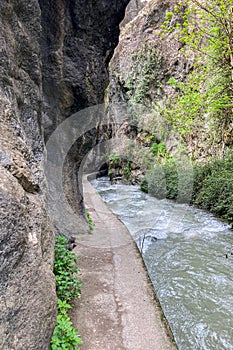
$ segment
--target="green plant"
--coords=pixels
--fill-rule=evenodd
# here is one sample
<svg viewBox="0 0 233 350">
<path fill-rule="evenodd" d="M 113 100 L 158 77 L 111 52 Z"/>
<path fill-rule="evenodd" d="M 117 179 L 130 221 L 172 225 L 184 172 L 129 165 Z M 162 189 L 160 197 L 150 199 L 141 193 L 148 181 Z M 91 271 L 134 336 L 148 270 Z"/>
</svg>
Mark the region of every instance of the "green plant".
<svg viewBox="0 0 233 350">
<path fill-rule="evenodd" d="M 114 164 L 116 166 L 120 165 L 119 164 L 120 159 L 119 155 L 118 155 L 114 153 L 110 154 L 108 157 L 108 161 L 109 159 L 110 164 Z"/>
<path fill-rule="evenodd" d="M 76 264 L 77 262 L 77 258 L 75 254 L 67 249 L 67 238 L 63 236 L 58 236 L 56 242 L 55 247 L 54 268 L 54 272 L 56 280 L 56 290 L 58 298 L 70 302 L 76 297 L 81 297 L 81 288 L 82 284 L 78 277 L 79 270 Z"/>
<path fill-rule="evenodd" d="M 57 316 L 57 321 L 56 326 L 54 330 L 50 345 L 49 350 L 62 350 L 60 349 L 69 350 L 79 350 L 79 349 L 78 345 L 83 343 L 81 339 L 78 335 L 77 333 L 77 329 L 73 327 L 71 320 L 67 313 L 67 310 L 72 308 L 70 304 L 69 304 L 65 301 L 58 299 L 58 310 L 59 312 Z"/>
<path fill-rule="evenodd" d="M 108 176 L 111 176 L 113 173 L 113 171 L 114 170 L 110 169 L 108 171 Z"/>
<path fill-rule="evenodd" d="M 94 223 L 90 213 L 88 209 L 86 209 L 86 215 L 89 226 L 90 231 L 93 231 L 94 227 Z"/>
<path fill-rule="evenodd" d="M 143 192 L 148 193 L 149 189 L 148 188 L 148 178 L 147 180 L 146 175 L 142 180 L 140 184 L 140 187 Z"/>
<path fill-rule="evenodd" d="M 68 302 L 72 301 L 76 297 L 81 297 L 81 289 L 82 283 L 79 281 L 78 276 L 77 258 L 75 254 L 67 249 L 67 245 L 68 241 L 66 237 L 62 236 L 58 236 L 56 240 L 54 262 L 54 272 L 56 280 L 56 290 L 58 298 L 58 312 L 55 329 L 54 330 L 50 345 L 49 350 L 58 350 L 62 349 L 67 350 L 79 350 L 78 345 L 82 343 L 81 339 L 78 335 L 78 330 L 73 327 L 70 317 L 68 315 L 67 310 L 73 308 Z"/>
<path fill-rule="evenodd" d="M 194 168 L 195 172 L 195 185 L 194 183 L 195 194 L 193 197 L 193 202 L 199 207 L 210 211 L 214 214 L 218 216 L 222 217 L 232 224 L 233 222 L 233 155 L 229 155 L 223 159 L 218 159 L 211 162 L 202 166 L 197 166 Z"/>
<path fill-rule="evenodd" d="M 193 67 L 194 69 L 189 75 L 185 82 L 177 82 L 173 77 L 169 79 L 168 84 L 172 85 L 177 93 L 177 97 L 167 105 L 163 112 L 165 117 L 171 122 L 173 126 L 184 138 L 194 131 L 194 133 L 205 125 L 208 129 L 213 128 L 213 135 L 209 135 L 211 139 L 215 133 L 219 136 L 216 138 L 224 143 L 223 131 L 227 129 L 232 119 L 232 106 L 233 58 L 233 45 L 232 41 L 233 33 L 233 15 L 232 17 L 233 6 L 231 0 L 214 0 L 206 2 L 195 0 L 181 0 L 174 8 L 174 12 L 167 12 L 165 20 L 161 28 L 164 35 L 168 33 L 182 43 L 183 49 L 187 56 L 195 54 Z"/>
<path fill-rule="evenodd" d="M 145 136 L 144 141 L 147 143 L 156 142 L 156 136 L 153 134 L 148 134 L 150 135 Z"/>
<path fill-rule="evenodd" d="M 196 165 L 192 167 L 183 165 L 171 160 L 167 161 L 163 164 L 158 164 L 151 170 L 147 172 L 141 183 L 141 189 L 145 192 L 149 193 L 159 198 L 166 198 L 192 204 L 209 211 L 233 224 L 233 154 L 232 152 L 222 159 L 212 159 L 209 163 Z"/>
<path fill-rule="evenodd" d="M 203 65 L 196 65 L 195 70 L 191 72 L 185 82 L 179 82 L 172 78 L 169 79 L 168 84 L 174 87 L 177 92 L 177 97 L 172 100 L 163 110 L 163 114 L 168 121 L 172 123 L 173 128 L 179 131 L 180 135 L 187 135 L 193 130 L 203 128 L 203 125 L 210 126 L 214 124 L 217 131 L 221 134 L 221 126 L 229 116 L 232 104 L 230 95 L 227 87 L 229 82 L 222 72 L 220 68 L 213 73 L 214 69 L 207 65 L 201 64 Z"/>
<path fill-rule="evenodd" d="M 167 12 L 165 20 L 162 26 L 164 33 L 173 33 L 179 40 L 185 44 L 184 50 L 191 50 L 196 52 L 200 58 L 206 58 L 211 60 L 215 65 L 219 66 L 219 64 L 225 67 L 231 75 L 233 72 L 232 64 L 233 60 L 233 45 L 232 41 L 233 33 L 233 15 L 232 17 L 233 6 L 231 0 L 213 0 L 205 2 L 198 0 L 180 0 L 174 8 L 174 12 Z M 178 17 L 180 20 L 176 21 Z M 233 74 L 231 78 L 233 81 Z"/>
<path fill-rule="evenodd" d="M 132 65 L 128 77 L 125 82 L 124 87 L 127 94 L 129 105 L 129 113 L 131 117 L 133 122 L 137 125 L 140 121 L 142 115 L 138 108 L 138 104 L 142 105 L 146 105 L 148 103 L 146 101 L 152 87 L 157 89 L 157 91 L 160 91 L 162 85 L 159 76 L 160 69 L 162 65 L 162 58 L 161 54 L 157 51 L 153 45 L 148 44 L 144 44 L 142 50 L 132 55 Z"/>
<path fill-rule="evenodd" d="M 155 142 L 154 142 L 150 148 L 150 152 L 154 155 L 155 155 L 159 158 L 161 157 L 165 157 L 167 152 L 166 147 L 166 145 L 162 142 L 159 143 Z"/>
<path fill-rule="evenodd" d="M 141 189 L 145 192 L 147 192 L 160 199 L 165 198 L 172 199 L 176 199 L 178 194 L 178 178 L 177 167 L 174 161 L 170 160 L 163 164 L 159 164 L 155 165 L 153 169 L 148 172 L 144 178 L 141 184 Z"/>
<path fill-rule="evenodd" d="M 129 177 L 131 173 L 131 169 L 130 165 L 126 165 L 123 169 L 122 171 L 123 175 L 124 178 L 128 178 Z"/>
</svg>

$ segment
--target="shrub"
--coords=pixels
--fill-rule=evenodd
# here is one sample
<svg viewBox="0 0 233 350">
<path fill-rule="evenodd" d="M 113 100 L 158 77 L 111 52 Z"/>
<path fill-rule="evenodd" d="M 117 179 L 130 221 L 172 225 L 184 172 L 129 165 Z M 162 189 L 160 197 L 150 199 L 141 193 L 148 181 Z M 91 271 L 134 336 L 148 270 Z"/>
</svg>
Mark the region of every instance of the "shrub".
<svg viewBox="0 0 233 350">
<path fill-rule="evenodd" d="M 204 179 L 201 189 L 199 193 L 196 197 L 194 201 L 195 204 L 204 209 L 208 210 L 216 215 L 228 220 L 231 223 L 233 223 L 233 174 L 232 170 L 221 169 L 221 171 L 212 171 L 212 173 Z"/>
<path fill-rule="evenodd" d="M 172 199 L 176 199 L 178 192 L 178 175 L 175 163 L 169 161 L 164 164 L 159 164 L 154 167 L 150 172 L 148 172 L 141 183 L 141 189 L 145 192 L 149 193 L 154 196 L 160 199 L 165 198 Z"/>
<path fill-rule="evenodd" d="M 119 166 L 120 159 L 119 155 L 118 155 L 114 153 L 109 155 L 108 159 L 110 163 L 110 165 Z"/>
<path fill-rule="evenodd" d="M 58 298 L 58 312 L 56 325 L 53 334 L 50 345 L 49 350 L 79 350 L 78 345 L 82 343 L 81 338 L 77 335 L 78 330 L 73 327 L 70 317 L 68 315 L 67 310 L 73 308 L 68 302 L 72 301 L 76 297 L 81 297 L 81 289 L 82 283 L 79 281 L 78 276 L 77 258 L 75 254 L 67 249 L 68 240 L 63 236 L 58 236 L 56 242 L 55 247 L 54 268 L 54 272 L 56 280 L 56 290 Z"/>
<path fill-rule="evenodd" d="M 167 188 L 167 193 L 166 197 L 169 199 L 176 199 L 178 194 L 178 175 L 177 168 L 175 162 L 166 162 L 166 163 L 162 165 L 163 171 L 165 175 L 166 184 Z"/>
<path fill-rule="evenodd" d="M 163 167 L 161 165 L 157 165 L 149 174 L 148 179 L 148 193 L 160 199 L 166 198 L 167 194 L 166 183 L 165 173 L 164 175 Z"/>
<path fill-rule="evenodd" d="M 81 288 L 82 284 L 78 278 L 78 274 L 79 270 L 77 266 L 77 258 L 75 254 L 67 249 L 66 244 L 67 246 L 67 241 L 66 237 L 58 236 L 56 242 L 55 248 L 54 271 L 55 276 L 56 280 L 56 290 L 58 298 L 62 300 L 66 300 L 68 303 L 76 297 L 80 297 L 81 293 Z"/>
<path fill-rule="evenodd" d="M 141 190 L 146 193 L 148 193 L 148 181 L 146 177 L 146 175 L 142 180 L 140 186 Z"/>
<path fill-rule="evenodd" d="M 69 350 L 79 350 L 78 345 L 83 343 L 81 339 L 77 334 L 77 329 L 75 329 L 72 325 L 71 319 L 70 318 L 67 313 L 67 310 L 71 308 L 71 305 L 62 300 L 58 299 L 58 308 L 59 312 L 57 316 L 57 321 L 56 326 L 54 330 L 50 345 L 49 350 L 62 350 L 60 349 Z"/>
<path fill-rule="evenodd" d="M 88 209 L 84 210 L 86 211 L 86 215 L 89 226 L 90 231 L 93 231 L 94 227 L 95 226 L 92 218 L 90 213 Z"/>
<path fill-rule="evenodd" d="M 149 193 L 159 198 L 166 198 L 197 205 L 199 207 L 227 220 L 229 223 L 233 224 L 233 154 L 230 154 L 223 159 L 216 159 L 203 165 L 195 165 L 193 169 L 182 167 L 177 168 L 176 162 L 168 161 L 164 164 L 156 165 L 154 169 L 146 174 L 141 184 L 141 189 L 145 192 Z"/>
</svg>

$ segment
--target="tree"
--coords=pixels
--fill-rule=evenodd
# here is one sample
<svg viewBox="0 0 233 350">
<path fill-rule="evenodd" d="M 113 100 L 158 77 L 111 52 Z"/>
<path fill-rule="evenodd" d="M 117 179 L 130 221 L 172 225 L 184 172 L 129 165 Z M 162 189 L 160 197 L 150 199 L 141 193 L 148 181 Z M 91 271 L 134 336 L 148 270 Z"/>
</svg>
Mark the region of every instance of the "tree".
<svg viewBox="0 0 233 350">
<path fill-rule="evenodd" d="M 175 6 L 173 12 L 167 12 L 163 28 L 165 33 L 173 33 L 175 38 L 183 43 L 183 49 L 189 56 L 190 52 L 195 53 L 194 70 L 189 76 L 185 82 L 180 83 L 170 79 L 169 83 L 174 86 L 180 92 L 172 107 L 168 112 L 180 129 L 187 130 L 187 124 L 191 127 L 199 124 L 195 121 L 203 119 L 203 115 L 214 118 L 217 123 L 216 127 L 221 126 L 222 138 L 224 144 L 224 133 L 227 126 L 232 121 L 233 79 L 233 7 L 232 0 L 182 0 Z"/>
<path fill-rule="evenodd" d="M 202 32 L 207 40 L 207 45 L 204 44 L 204 52 L 208 53 L 208 47 L 214 49 L 216 55 L 212 58 L 220 64 L 226 63 L 231 73 L 231 82 L 233 82 L 233 7 L 232 0 L 212 0 L 205 2 L 197 0 L 188 0 L 187 3 L 190 7 L 191 11 L 186 12 L 188 21 L 188 30 L 190 30 L 194 37 L 198 38 Z M 198 43 L 194 41 L 194 47 Z"/>
<path fill-rule="evenodd" d="M 176 13 L 183 12 L 183 18 L 182 29 L 180 33 L 180 40 L 194 50 L 200 53 L 199 57 L 203 60 L 203 56 L 206 58 L 211 58 L 215 64 L 219 64 L 229 70 L 231 77 L 231 82 L 233 82 L 233 5 L 231 0 L 211 0 L 207 1 L 195 0 L 189 0 L 185 1 L 180 1 L 178 5 L 174 9 Z M 180 25 L 176 26 L 180 28 Z"/>
</svg>

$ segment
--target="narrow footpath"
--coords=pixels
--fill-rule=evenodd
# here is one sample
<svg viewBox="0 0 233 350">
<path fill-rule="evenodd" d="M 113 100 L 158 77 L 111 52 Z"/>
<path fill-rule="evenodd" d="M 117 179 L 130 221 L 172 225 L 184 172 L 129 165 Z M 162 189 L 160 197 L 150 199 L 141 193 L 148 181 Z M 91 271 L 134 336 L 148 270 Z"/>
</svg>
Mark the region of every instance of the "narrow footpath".
<svg viewBox="0 0 233 350">
<path fill-rule="evenodd" d="M 82 289 L 82 297 L 78 301 L 72 318 L 75 326 L 79 328 L 79 333 L 83 340 L 83 345 L 80 346 L 81 350 L 173 350 L 177 349 L 173 341 L 168 327 L 163 317 L 159 304 L 156 300 L 152 286 L 138 250 L 127 229 L 107 207 L 85 176 L 83 181 L 85 206 L 89 209 L 95 225 L 93 232 L 77 238 L 78 245 L 75 249 L 81 274 L 80 278 L 84 285 Z"/>
</svg>

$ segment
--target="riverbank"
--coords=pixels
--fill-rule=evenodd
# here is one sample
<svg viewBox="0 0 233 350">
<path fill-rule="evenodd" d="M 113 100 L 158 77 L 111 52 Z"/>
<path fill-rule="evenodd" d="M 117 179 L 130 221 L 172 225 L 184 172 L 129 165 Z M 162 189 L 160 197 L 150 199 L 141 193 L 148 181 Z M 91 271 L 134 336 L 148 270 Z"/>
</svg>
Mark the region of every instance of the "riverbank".
<svg viewBox="0 0 233 350">
<path fill-rule="evenodd" d="M 124 350 L 175 350 L 176 348 L 167 324 L 164 319 L 160 306 L 156 298 L 146 270 L 139 252 L 127 229 L 106 206 L 91 184 L 84 177 L 83 184 L 85 205 L 91 214 L 95 225 L 93 233 L 77 237 L 77 247 L 75 251 L 78 256 L 78 263 L 81 274 L 80 278 L 84 285 L 81 300 L 78 301 L 73 313 L 73 324 L 78 326 L 80 334 L 83 340 L 82 350 Z"/>
<path fill-rule="evenodd" d="M 152 171 L 148 171 L 141 184 L 141 189 L 146 192 L 158 198 L 165 198 L 177 201 L 177 202 L 190 204 L 207 211 L 233 225 L 233 153 L 229 152 L 223 159 L 218 159 L 214 158 L 204 164 L 181 164 L 173 159 L 160 164 L 156 165 Z"/>
<path fill-rule="evenodd" d="M 159 199 L 165 198 L 176 201 L 178 203 L 184 203 L 198 207 L 207 211 L 222 219 L 233 226 L 233 152 L 229 150 L 223 158 L 210 158 L 208 162 L 202 163 L 193 162 L 189 159 L 182 160 L 171 157 L 152 158 L 149 162 L 150 166 L 148 171 L 144 165 L 139 166 L 134 171 L 135 165 L 131 160 L 124 157 L 121 154 L 115 155 L 116 163 L 109 161 L 109 175 L 111 180 L 122 178 L 127 183 L 141 185 L 141 190 Z"/>
<path fill-rule="evenodd" d="M 232 326 L 233 314 L 232 295 L 233 291 L 232 280 L 232 255 L 228 253 L 232 250 L 232 232 L 228 225 L 217 219 L 211 214 L 192 206 L 165 199 L 158 199 L 148 194 L 142 192 L 138 186 L 127 185 L 119 181 L 117 184 L 112 184 L 107 177 L 91 181 L 109 208 L 126 226 L 142 253 L 144 261 L 155 291 L 173 333 L 177 346 L 181 350 L 193 349 L 206 350 L 226 349 L 233 350 L 232 339 Z"/>
</svg>

